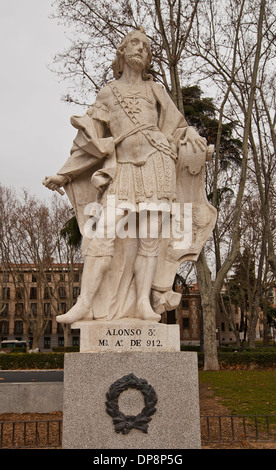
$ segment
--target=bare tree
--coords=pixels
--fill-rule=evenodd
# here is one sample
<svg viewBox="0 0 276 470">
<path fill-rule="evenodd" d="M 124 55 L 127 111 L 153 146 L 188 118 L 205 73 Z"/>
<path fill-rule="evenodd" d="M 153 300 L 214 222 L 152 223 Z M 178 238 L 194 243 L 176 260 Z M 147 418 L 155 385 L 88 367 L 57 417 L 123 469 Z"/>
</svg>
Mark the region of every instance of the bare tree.
<svg viewBox="0 0 276 470">
<path fill-rule="evenodd" d="M 167 0 L 135 1 L 121 0 L 113 4 L 93 0 L 56 0 L 54 17 L 71 30 L 71 43 L 69 49 L 55 58 L 56 71 L 69 80 L 72 88 L 65 99 L 69 102 L 86 105 L 90 104 L 90 94 L 94 94 L 111 76 L 110 66 L 116 48 L 122 37 L 131 28 L 143 25 L 151 41 L 153 52 L 153 66 L 151 71 L 155 80 L 163 83 L 179 109 L 183 111 L 181 86 L 199 81 L 206 86 L 213 86 L 216 91 L 219 120 L 220 124 L 225 120 L 238 123 L 240 127 L 239 137 L 242 142 L 242 161 L 239 170 L 235 169 L 232 181 L 233 198 L 227 208 L 228 220 L 221 208 L 214 232 L 214 244 L 212 249 L 209 245 L 200 255 L 197 264 L 197 271 L 202 301 L 204 324 L 204 335 L 205 369 L 218 370 L 215 316 L 223 283 L 239 251 L 240 243 L 240 224 L 247 181 L 248 163 L 252 152 L 250 139 L 257 91 L 262 89 L 262 81 L 270 64 L 274 23 L 273 4 L 271 0 L 227 0 L 223 3 L 212 0 L 195 1 Z M 222 180 L 219 150 L 221 139 L 219 124 L 215 156 L 215 167 L 212 173 L 212 204 L 220 209 Z M 267 116 L 272 138 L 275 143 L 275 135 L 272 130 L 275 118 L 270 110 Z M 263 107 L 269 110 L 267 95 L 264 94 Z M 213 250 L 215 269 L 209 259 Z M 273 248 L 269 259 L 274 263 Z M 230 176 L 225 173 L 223 178 Z"/>
<path fill-rule="evenodd" d="M 62 98 L 66 101 L 88 106 L 91 100 L 91 95 L 98 91 L 106 82 L 112 78 L 111 63 L 114 58 L 114 52 L 125 35 L 130 29 L 143 26 L 151 42 L 153 57 L 153 66 L 151 72 L 156 80 L 162 83 L 170 94 L 177 107 L 183 112 L 183 105 L 181 89 L 181 77 L 184 72 L 185 46 L 191 32 L 196 12 L 199 4 L 199 0 L 122 0 L 112 3 L 108 3 L 97 0 L 57 0 L 54 2 L 55 10 L 51 16 L 57 19 L 61 24 L 65 25 L 70 36 L 70 44 L 66 50 L 56 55 L 52 69 L 69 82 L 68 94 Z"/>
<path fill-rule="evenodd" d="M 235 200 L 229 244 L 229 249 L 223 253 L 221 264 L 216 266 L 216 276 L 213 283 L 203 250 L 197 263 L 197 269 L 202 298 L 205 327 L 206 331 L 204 335 L 205 347 L 209 352 L 204 365 L 204 369 L 218 369 L 215 341 L 215 322 L 214 313 L 218 307 L 218 302 L 224 281 L 239 251 L 240 243 L 240 223 L 242 214 L 243 200 L 246 189 L 248 163 L 250 154 L 249 139 L 257 86 L 260 80 L 259 69 L 263 53 L 265 27 L 264 25 L 266 0 L 253 2 L 230 0 L 219 4 L 210 0 L 205 4 L 205 8 L 198 13 L 197 22 L 198 27 L 189 45 L 191 57 L 197 57 L 198 70 L 205 78 L 213 82 L 219 91 L 220 107 L 220 122 L 226 114 L 231 119 L 236 119 L 240 124 L 242 144 L 242 160 L 238 185 L 235 189 Z M 214 187 L 213 188 L 213 203 L 216 207 L 218 200 L 219 160 L 218 150 L 220 143 L 220 133 L 218 133 L 216 148 Z M 213 233 L 218 231 L 218 224 Z M 213 240 L 217 243 L 218 236 Z M 216 262 L 220 259 L 216 255 Z"/>
<path fill-rule="evenodd" d="M 54 196 L 49 206 L 45 204 L 25 190 L 20 199 L 15 192 L 1 186 L 1 237 L 0 248 L 1 260 L 13 283 L 17 301 L 24 305 L 20 315 L 24 323 L 26 337 L 31 333 L 33 340 L 33 349 L 37 348 L 38 340 L 44 333 L 51 318 L 51 311 L 58 313 L 60 302 L 60 289 L 62 286 L 67 294 L 67 301 L 71 307 L 74 301 L 73 288 L 74 264 L 80 260 L 79 251 L 73 247 L 69 247 L 61 236 L 60 232 L 71 213 L 71 209 L 67 201 L 58 199 Z M 45 310 L 45 301 L 50 302 L 52 309 Z M 59 276 L 66 271 L 66 280 Z M 70 331 L 64 337 L 68 339 Z"/>
</svg>

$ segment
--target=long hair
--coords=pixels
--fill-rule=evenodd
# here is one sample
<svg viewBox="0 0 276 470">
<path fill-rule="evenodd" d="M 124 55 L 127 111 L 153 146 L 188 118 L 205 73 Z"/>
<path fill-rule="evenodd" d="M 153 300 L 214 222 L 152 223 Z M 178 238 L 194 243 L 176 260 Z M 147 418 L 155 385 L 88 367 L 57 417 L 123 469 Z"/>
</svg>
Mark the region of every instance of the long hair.
<svg viewBox="0 0 276 470">
<path fill-rule="evenodd" d="M 113 74 L 115 79 L 119 79 L 122 76 L 124 64 L 124 51 L 128 42 L 136 31 L 140 31 L 142 33 L 146 36 L 144 29 L 141 27 L 128 33 L 124 38 L 118 48 L 116 52 L 116 57 L 112 64 Z M 147 39 L 148 49 L 148 56 L 147 61 L 145 67 L 142 71 L 142 80 L 152 80 L 153 78 L 151 74 L 147 73 L 147 71 L 150 67 L 151 62 L 152 58 L 152 55 L 149 44 Z"/>
</svg>

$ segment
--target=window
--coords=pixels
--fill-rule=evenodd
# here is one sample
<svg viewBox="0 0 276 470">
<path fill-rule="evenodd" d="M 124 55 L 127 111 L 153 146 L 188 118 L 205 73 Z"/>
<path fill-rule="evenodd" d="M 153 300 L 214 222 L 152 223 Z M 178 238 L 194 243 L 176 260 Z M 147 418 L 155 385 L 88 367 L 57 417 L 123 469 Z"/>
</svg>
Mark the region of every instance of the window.
<svg viewBox="0 0 276 470">
<path fill-rule="evenodd" d="M 269 300 L 273 302 L 274 297 L 274 293 L 273 288 L 271 288 L 268 293 Z"/>
<path fill-rule="evenodd" d="M 73 289 L 73 297 L 74 299 L 78 297 L 80 293 L 80 288 L 78 286 L 74 286 Z"/>
<path fill-rule="evenodd" d="M 59 298 L 61 299 L 65 299 L 66 297 L 66 290 L 64 286 L 62 286 L 58 288 Z"/>
<path fill-rule="evenodd" d="M 79 346 L 79 337 L 77 336 L 73 336 L 72 341 L 72 345 L 75 346 Z"/>
<path fill-rule="evenodd" d="M 47 272 L 46 277 L 47 282 L 51 282 L 51 275 L 52 274 L 48 273 Z"/>
<path fill-rule="evenodd" d="M 10 298 L 10 288 L 8 287 L 4 287 L 2 290 L 2 299 L 9 300 Z"/>
<path fill-rule="evenodd" d="M 3 273 L 3 282 L 4 282 L 8 283 L 9 281 L 9 273 Z"/>
<path fill-rule="evenodd" d="M 51 338 L 49 337 L 44 337 L 44 349 L 50 349 L 51 345 Z"/>
<path fill-rule="evenodd" d="M 48 335 L 52 333 L 52 321 L 49 321 L 47 324 L 45 331 L 45 334 L 49 334 Z"/>
<path fill-rule="evenodd" d="M 52 287 L 45 287 L 44 292 L 44 299 L 50 299 L 52 295 Z"/>
<path fill-rule="evenodd" d="M 4 317 L 8 316 L 9 312 L 9 305 L 8 303 L 4 304 L 4 307 L 2 303 L 2 306 L 0 302 L 1 310 L 0 314 L 3 318 Z"/>
<path fill-rule="evenodd" d="M 16 298 L 17 300 L 21 300 L 23 297 L 23 289 L 21 287 L 17 287 L 16 290 Z"/>
<path fill-rule="evenodd" d="M 182 328 L 185 329 L 189 329 L 190 327 L 190 319 L 188 317 L 184 317 L 183 319 L 182 317 Z"/>
<path fill-rule="evenodd" d="M 58 306 L 58 310 L 60 314 L 62 314 L 66 313 L 67 308 L 66 307 L 66 303 L 59 303 Z"/>
<path fill-rule="evenodd" d="M 189 310 L 189 300 L 183 300 L 182 298 L 182 308 L 185 310 Z"/>
<path fill-rule="evenodd" d="M 14 324 L 14 334 L 23 334 L 23 321 L 15 321 Z"/>
<path fill-rule="evenodd" d="M 58 340 L 58 346 L 64 346 L 64 337 L 59 337 Z"/>
<path fill-rule="evenodd" d="M 37 282 L 37 274 L 32 274 L 32 282 L 35 283 Z"/>
<path fill-rule="evenodd" d="M 65 281 L 65 275 L 64 274 L 60 274 L 60 281 Z"/>
<path fill-rule="evenodd" d="M 9 334 L 9 322 L 7 321 L 0 321 L 0 333 L 3 334 Z"/>
<path fill-rule="evenodd" d="M 44 314 L 49 316 L 50 314 L 51 316 L 51 304 L 49 303 L 44 303 Z"/>
<path fill-rule="evenodd" d="M 224 333 L 225 329 L 225 324 L 223 321 L 221 324 L 221 331 L 223 331 Z"/>
<path fill-rule="evenodd" d="M 80 275 L 77 273 L 75 273 L 74 276 L 74 282 L 79 282 L 80 278 Z"/>
<path fill-rule="evenodd" d="M 37 288 L 35 287 L 31 287 L 30 292 L 30 299 L 37 299 Z"/>
<path fill-rule="evenodd" d="M 23 315 L 24 311 L 24 307 L 23 303 L 16 303 L 15 307 L 15 311 L 16 315 L 21 316 Z"/>
<path fill-rule="evenodd" d="M 35 316 L 37 315 L 37 304 L 35 303 L 31 303 L 30 305 L 31 309 L 31 313 Z"/>
</svg>

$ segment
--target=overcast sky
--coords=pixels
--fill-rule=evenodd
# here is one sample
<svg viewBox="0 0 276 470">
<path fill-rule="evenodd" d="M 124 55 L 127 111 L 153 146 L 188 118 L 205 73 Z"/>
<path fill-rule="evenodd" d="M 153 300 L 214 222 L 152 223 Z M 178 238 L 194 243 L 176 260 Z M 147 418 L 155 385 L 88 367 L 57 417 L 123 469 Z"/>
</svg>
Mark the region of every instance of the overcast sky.
<svg viewBox="0 0 276 470">
<path fill-rule="evenodd" d="M 0 79 L 1 106 L 0 123 L 0 182 L 6 186 L 11 186 L 20 192 L 20 188 L 25 187 L 42 200 L 47 199 L 53 193 L 40 184 L 45 175 L 55 174 L 68 158 L 73 139 L 76 131 L 70 124 L 70 115 L 83 113 L 74 106 L 69 106 L 61 101 L 61 95 L 64 89 L 56 76 L 46 66 L 52 62 L 52 57 L 66 45 L 66 38 L 62 27 L 57 25 L 56 21 L 48 18 L 52 10 L 51 5 L 52 0 L 0 0 L 0 64 L 1 68 Z"/>
</svg>

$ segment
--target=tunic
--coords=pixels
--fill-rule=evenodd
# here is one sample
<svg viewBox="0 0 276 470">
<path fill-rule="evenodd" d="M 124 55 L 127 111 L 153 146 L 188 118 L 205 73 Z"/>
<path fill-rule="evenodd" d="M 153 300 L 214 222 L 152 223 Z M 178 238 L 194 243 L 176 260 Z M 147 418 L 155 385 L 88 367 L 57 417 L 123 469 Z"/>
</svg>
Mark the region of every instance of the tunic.
<svg viewBox="0 0 276 470">
<path fill-rule="evenodd" d="M 99 93 L 94 104 L 89 108 L 84 116 L 72 116 L 71 124 L 79 130 L 71 150 L 71 156 L 58 173 L 71 179 L 74 187 L 74 182 L 79 178 L 83 187 L 81 191 L 78 187 L 78 193 L 84 195 L 86 182 L 82 175 L 90 175 L 92 182 L 98 189 L 98 201 L 105 205 L 108 196 L 114 196 L 116 200 L 116 206 L 125 202 L 132 204 L 135 210 L 139 212 L 139 203 L 158 203 L 165 202 L 170 203 L 176 199 L 176 174 L 175 169 L 177 157 L 176 150 L 179 139 L 183 137 L 187 126 L 185 119 L 176 107 L 162 86 L 150 81 L 145 81 L 142 86 L 136 88 L 124 85 L 118 80 L 112 82 L 103 88 Z M 69 189 L 68 194 L 74 206 L 79 206 L 76 194 L 71 198 L 70 182 L 65 189 Z M 81 201 L 81 209 L 85 203 Z M 92 191 L 87 188 L 87 193 Z M 86 200 L 87 204 L 92 201 Z"/>
</svg>

